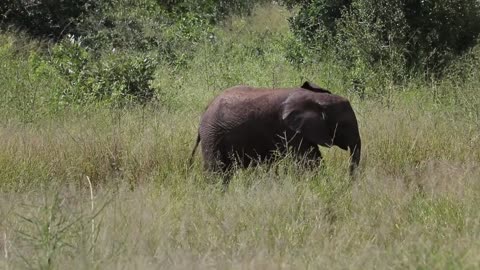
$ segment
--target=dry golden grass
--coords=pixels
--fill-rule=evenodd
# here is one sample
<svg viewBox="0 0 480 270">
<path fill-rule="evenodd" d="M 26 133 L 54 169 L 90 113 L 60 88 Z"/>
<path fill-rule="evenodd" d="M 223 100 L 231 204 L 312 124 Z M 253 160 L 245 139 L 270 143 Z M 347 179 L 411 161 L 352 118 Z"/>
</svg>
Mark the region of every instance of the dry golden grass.
<svg viewBox="0 0 480 270">
<path fill-rule="evenodd" d="M 279 162 L 274 170 L 261 167 L 237 172 L 228 190 L 224 193 L 216 180 L 207 179 L 201 170 L 201 159 L 197 157 L 194 168 L 187 170 L 186 162 L 195 138 L 198 113 L 171 113 L 148 109 L 117 112 L 102 110 L 80 117 L 52 120 L 33 125 L 11 123 L 0 128 L 1 175 L 3 192 L 0 205 L 2 244 L 3 257 L 0 262 L 3 267 L 35 267 L 58 268 L 68 264 L 80 268 L 139 268 L 143 269 L 174 268 L 327 268 L 331 269 L 386 268 L 477 268 L 480 262 L 479 251 L 480 214 L 478 209 L 480 189 L 479 149 L 472 147 L 475 130 L 466 122 L 457 122 L 445 115 L 425 111 L 413 105 L 399 102 L 391 109 L 374 102 L 354 102 L 359 118 L 364 145 L 360 178 L 351 184 L 347 174 L 348 158 L 346 152 L 336 149 L 324 149 L 327 166 L 323 171 L 301 172 L 287 159 Z M 92 212 L 87 176 L 94 182 L 94 208 Z M 92 218 L 95 226 L 92 234 Z"/>
</svg>

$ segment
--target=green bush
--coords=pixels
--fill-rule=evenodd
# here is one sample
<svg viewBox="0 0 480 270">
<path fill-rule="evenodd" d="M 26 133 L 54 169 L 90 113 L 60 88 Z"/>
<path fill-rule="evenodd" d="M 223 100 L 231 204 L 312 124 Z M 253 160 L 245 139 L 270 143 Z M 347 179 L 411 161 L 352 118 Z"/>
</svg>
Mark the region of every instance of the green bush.
<svg viewBox="0 0 480 270">
<path fill-rule="evenodd" d="M 106 99 L 111 101 L 118 105 L 131 101 L 143 103 L 151 100 L 154 96 L 155 91 L 150 84 L 154 78 L 154 74 L 156 67 L 156 60 L 147 56 L 133 56 L 126 53 L 113 53 L 103 58 L 101 62 L 96 63 L 90 74 L 91 89 L 97 99 Z"/>
<path fill-rule="evenodd" d="M 475 0 L 435 1 L 429 0 L 427 1 L 407 1 L 404 6 L 405 14 L 409 29 L 412 33 L 410 37 L 412 40 L 407 44 L 410 52 L 417 50 L 419 58 L 425 60 L 429 66 L 442 65 L 456 54 L 461 53 L 475 44 L 476 39 L 480 32 L 480 2 Z M 415 63 L 415 57 L 408 59 Z"/>
<path fill-rule="evenodd" d="M 290 19 L 291 28 L 298 39 L 313 49 L 327 48 L 335 53 L 341 61 L 345 61 L 347 65 L 354 66 L 361 62 L 365 65 L 371 67 L 380 63 L 394 62 L 393 66 L 401 66 L 407 70 L 414 69 L 440 71 L 453 59 L 475 44 L 476 39 L 480 32 L 480 3 L 475 0 L 441 1 L 428 0 L 422 1 L 398 0 L 356 0 L 350 1 L 314 0 L 312 1 L 302 1 L 298 13 Z M 284 1 L 288 4 L 293 5 L 292 1 Z"/>
<path fill-rule="evenodd" d="M 176 13 L 168 10 L 153 0 L 145 1 L 113 0 L 109 2 L 102 2 L 96 12 L 90 12 L 79 27 L 82 46 L 98 54 L 107 53 L 113 50 L 129 50 L 156 55 L 158 59 L 165 60 L 174 65 L 184 65 L 186 60 L 193 54 L 197 45 L 211 35 L 212 27 L 204 16 L 193 12 Z"/>
<path fill-rule="evenodd" d="M 89 11 L 95 8 L 96 1 L 90 0 L 2 0 L 0 3 L 0 26 L 8 26 L 12 25 L 35 36 L 58 39 L 67 34 L 73 34 L 77 33 L 77 26 L 84 14 Z"/>
<path fill-rule="evenodd" d="M 79 103 L 102 102 L 113 103 L 117 105 L 122 105 L 128 102 L 146 102 L 150 100 L 154 97 L 154 89 L 150 86 L 156 67 L 156 61 L 150 57 L 146 56 L 139 56 L 132 54 L 121 52 L 112 52 L 103 56 L 99 59 L 94 59 L 91 53 L 81 46 L 80 42 L 72 40 L 66 40 L 54 46 L 51 57 L 48 61 L 54 67 L 66 78 L 69 83 L 68 87 L 58 94 L 60 102 L 65 103 Z"/>
<path fill-rule="evenodd" d="M 230 15 L 250 15 L 256 4 L 269 2 L 266 0 L 253 0 L 248 1 L 242 0 L 180 0 L 157 0 L 158 4 L 171 13 L 177 14 L 192 13 L 197 14 L 207 19 L 211 23 L 217 23 L 228 17 Z"/>
<path fill-rule="evenodd" d="M 156 51 L 161 58 L 175 64 L 184 64 L 189 56 L 189 52 L 193 52 L 198 42 L 212 36 L 211 26 L 222 21 L 232 14 L 249 15 L 256 3 L 267 2 L 263 0 L 249 1 L 237 0 L 233 1 L 217 0 L 210 0 L 194 1 L 190 0 L 170 1 L 148 0 L 144 1 L 122 0 L 103 0 L 99 1 L 87 0 L 6 0 L 0 2 L 0 27 L 6 28 L 13 26 L 36 37 L 53 39 L 57 41 L 68 35 L 72 35 L 83 40 L 82 45 L 100 54 L 113 49 L 130 49 L 143 52 Z"/>
<path fill-rule="evenodd" d="M 397 82 L 402 79 L 408 70 L 406 60 L 411 54 L 405 46 L 408 36 L 408 32 L 406 19 L 402 10 L 402 3 L 398 1 L 386 1 L 360 0 L 352 3 L 348 10 L 344 10 L 342 18 L 336 22 L 336 31 L 331 40 L 331 44 L 334 44 L 334 54 L 339 61 L 350 69 L 353 79 L 363 85 L 371 76 L 376 81 L 385 79 Z M 378 78 L 379 74 L 386 78 Z"/>
<path fill-rule="evenodd" d="M 309 47 L 314 48 L 327 44 L 326 40 L 335 35 L 336 31 L 336 22 L 342 15 L 342 11 L 350 6 L 353 0 L 316 0 L 312 1 L 283 1 L 287 6 L 301 5 L 300 9 L 294 16 L 289 19 L 291 28 L 298 38 Z"/>
</svg>

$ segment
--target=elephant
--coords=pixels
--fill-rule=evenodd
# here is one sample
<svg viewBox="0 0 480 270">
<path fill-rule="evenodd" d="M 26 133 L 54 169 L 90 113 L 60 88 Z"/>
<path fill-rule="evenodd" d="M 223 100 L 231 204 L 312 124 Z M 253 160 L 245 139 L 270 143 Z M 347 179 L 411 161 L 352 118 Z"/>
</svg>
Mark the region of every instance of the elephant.
<svg viewBox="0 0 480 270">
<path fill-rule="evenodd" d="M 198 130 L 196 143 L 190 157 L 190 163 L 200 142 L 205 170 L 213 172 L 228 174 L 235 164 L 244 167 L 270 161 L 289 152 L 298 160 L 306 161 L 310 164 L 319 165 L 322 157 L 318 146 L 331 147 L 335 145 L 344 150 L 350 149 L 350 174 L 352 175 L 359 164 L 361 153 L 361 141 L 356 116 L 348 100 L 310 82 L 306 81 L 301 87 L 272 89 L 266 88 L 257 88 L 241 85 L 232 87 L 223 91 L 208 106 L 202 116 Z"/>
</svg>

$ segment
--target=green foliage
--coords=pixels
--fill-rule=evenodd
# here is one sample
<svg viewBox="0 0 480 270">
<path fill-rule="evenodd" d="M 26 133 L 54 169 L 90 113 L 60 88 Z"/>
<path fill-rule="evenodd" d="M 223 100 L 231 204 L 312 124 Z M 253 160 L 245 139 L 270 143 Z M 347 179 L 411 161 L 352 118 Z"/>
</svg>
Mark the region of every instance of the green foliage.
<svg viewBox="0 0 480 270">
<path fill-rule="evenodd" d="M 48 62 L 54 67 L 66 78 L 70 86 L 60 93 L 58 93 L 60 102 L 69 103 L 87 103 L 101 101 L 112 102 L 116 104 L 122 104 L 128 101 L 146 102 L 152 99 L 154 95 L 154 89 L 150 86 L 150 82 L 153 78 L 156 66 L 156 61 L 150 57 L 133 55 L 122 52 L 114 52 L 104 55 L 100 60 L 95 60 L 91 54 L 81 46 L 80 42 L 71 39 L 71 40 L 61 42 L 53 47 L 51 56 Z"/>
<path fill-rule="evenodd" d="M 433 82 L 434 88 L 432 95 L 439 106 L 446 106 L 457 109 L 457 114 L 460 119 L 471 119 L 476 123 L 478 128 L 480 128 L 480 96 L 478 95 L 478 91 L 480 83 L 480 69 L 478 68 L 480 65 L 480 44 L 478 44 L 461 57 L 456 59 L 452 64 L 448 66 L 444 72 L 444 80 L 437 82 Z"/>
<path fill-rule="evenodd" d="M 447 1 L 400 1 L 388 0 L 378 1 L 370 0 L 338 1 L 317 0 L 304 2 L 296 15 L 291 18 L 291 26 L 293 31 L 298 38 L 312 48 L 327 48 L 335 53 L 339 60 L 346 62 L 346 66 L 356 66 L 360 62 L 370 68 L 378 64 L 393 62 L 393 67 L 400 67 L 399 74 L 411 69 L 440 71 L 454 58 L 473 45 L 480 32 L 480 3 L 475 0 Z"/>
<path fill-rule="evenodd" d="M 442 67 L 453 57 L 474 45 L 480 32 L 480 2 L 475 0 L 436 1 L 432 0 L 424 1 L 405 1 L 404 10 L 410 33 L 409 37 L 411 40 L 407 43 L 409 52 L 416 52 L 417 55 L 409 58 L 409 61 L 416 63 L 415 58 L 422 59 L 419 61 L 425 61 L 425 65 L 433 68 Z"/>
<path fill-rule="evenodd" d="M 85 13 L 95 8 L 96 1 L 88 0 L 66 0 L 60 1 L 56 0 L 2 0 L 0 4 L 0 25 L 12 25 L 33 35 L 46 38 L 58 39 L 69 33 L 77 33 L 76 27 Z"/>
<path fill-rule="evenodd" d="M 142 103 L 151 100 L 154 96 L 155 90 L 150 86 L 150 82 L 154 79 L 154 74 L 156 67 L 156 60 L 147 56 L 132 56 L 127 53 L 121 53 L 117 54 L 112 54 L 104 57 L 100 63 L 95 65 L 89 73 L 89 77 L 86 81 L 93 82 L 90 86 L 97 100 L 101 100 L 105 98 L 118 104 L 121 104 L 126 101 L 134 101 Z"/>
<path fill-rule="evenodd" d="M 251 13 L 256 4 L 268 2 L 265 0 L 202 0 L 198 1 L 194 0 L 166 0 L 168 1 L 161 0 L 157 0 L 158 4 L 170 12 L 176 14 L 195 13 L 205 18 L 212 23 L 217 23 L 225 19 L 230 15 L 251 15 Z"/>
<path fill-rule="evenodd" d="M 446 71 L 446 76 L 452 80 L 460 80 L 461 82 L 470 83 L 475 86 L 480 80 L 480 69 L 477 68 L 480 66 L 480 43 L 475 46 L 460 58 L 456 59 L 451 65 L 449 65 Z"/>
<path fill-rule="evenodd" d="M 156 52 L 161 59 L 165 59 L 176 65 L 184 65 L 194 51 L 198 43 L 206 38 L 213 38 L 211 26 L 224 20 L 230 15 L 236 14 L 243 15 L 250 14 L 256 4 L 266 2 L 265 0 L 248 1 L 238 0 L 234 1 L 214 0 L 193 1 L 189 0 L 175 1 L 167 1 L 147 0 L 143 1 L 121 0 L 111 0 L 93 1 L 89 0 L 75 1 L 44 1 L 8 0 L 0 3 L 0 13 L 4 14 L 0 21 L 0 26 L 6 26 L 13 25 L 35 36 L 51 38 L 58 40 L 67 35 L 83 39 L 83 46 L 97 52 L 124 49 L 146 52 Z"/>
<path fill-rule="evenodd" d="M 85 18 L 83 22 L 79 27 L 82 46 L 91 50 L 97 54 L 108 53 L 113 50 L 132 50 L 137 52 L 148 53 L 158 59 L 164 60 L 176 66 L 185 66 L 187 60 L 191 57 L 199 43 L 212 36 L 211 32 L 212 28 L 206 17 L 198 13 L 192 12 L 177 12 L 166 10 L 163 6 L 152 0 L 144 1 L 116 0 L 112 2 L 104 2 L 100 4 L 98 10 L 89 14 Z"/>
<path fill-rule="evenodd" d="M 54 112 L 58 109 L 55 95 L 53 94 L 64 88 L 66 84 L 64 80 L 59 75 L 55 68 L 44 62 L 42 57 L 38 50 L 42 45 L 37 42 L 33 42 L 27 38 L 10 34 L 0 34 L 0 110 L 2 117 L 12 117 L 20 119 L 25 122 L 29 122 Z"/>
<path fill-rule="evenodd" d="M 96 12 L 89 13 L 80 27 L 80 36 L 83 46 L 95 51 L 118 49 L 131 49 L 139 51 L 144 51 L 152 49 L 163 42 L 161 36 L 164 30 L 163 28 L 165 23 L 168 19 L 167 14 L 160 9 L 153 1 L 143 1 L 116 0 L 101 2 Z"/>
<path fill-rule="evenodd" d="M 360 1 L 354 1 L 349 8 L 343 12 L 342 18 L 336 22 L 335 33 L 330 32 L 331 42 L 334 46 L 335 58 L 350 70 L 352 80 L 360 82 L 357 84 L 364 85 L 368 80 L 379 81 L 388 81 L 399 82 L 407 74 L 408 68 L 406 61 L 408 54 L 407 48 L 404 47 L 405 41 L 408 37 L 405 18 L 401 8 L 402 3 L 398 1 L 378 1 L 362 0 Z"/>
<path fill-rule="evenodd" d="M 316 0 L 314 1 L 301 1 L 301 7 L 297 13 L 289 19 L 292 29 L 296 36 L 310 48 L 318 48 L 318 46 L 326 45 L 326 39 L 328 39 L 335 35 L 336 31 L 336 21 L 341 18 L 343 9 L 348 8 L 351 4 L 353 0 L 343 0 L 339 1 L 335 0 Z M 286 1 L 287 5 L 293 6 L 295 2 Z"/>
</svg>

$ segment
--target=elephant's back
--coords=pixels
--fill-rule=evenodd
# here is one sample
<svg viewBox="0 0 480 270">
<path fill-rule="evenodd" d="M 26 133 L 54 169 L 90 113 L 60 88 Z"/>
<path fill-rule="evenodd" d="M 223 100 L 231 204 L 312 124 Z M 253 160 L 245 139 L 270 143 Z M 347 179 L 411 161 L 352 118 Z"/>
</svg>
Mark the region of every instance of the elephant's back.
<svg viewBox="0 0 480 270">
<path fill-rule="evenodd" d="M 238 85 L 226 89 L 219 94 L 218 97 L 225 96 L 231 96 L 246 97 L 244 98 L 250 97 L 254 97 L 268 95 L 275 95 L 288 94 L 295 90 L 298 90 L 298 88 L 269 88 L 255 87 L 244 85 Z"/>
<path fill-rule="evenodd" d="M 278 123 L 278 117 L 281 117 L 280 108 L 282 102 L 286 99 L 293 89 L 277 89 L 257 88 L 246 86 L 236 86 L 225 90 L 214 99 L 207 108 L 202 117 L 200 130 L 201 136 L 208 137 L 224 136 L 228 133 L 236 133 L 237 131 L 247 129 L 253 131 L 252 128 L 256 129 L 277 128 L 270 125 Z M 250 126 L 255 123 L 255 127 Z"/>
<path fill-rule="evenodd" d="M 239 85 L 227 89 L 222 92 L 214 99 L 209 107 L 214 106 L 220 106 L 228 110 L 237 108 L 243 110 L 260 109 L 258 108 L 254 108 L 258 106 L 266 110 L 270 109 L 274 109 L 275 105 L 280 103 L 287 98 L 289 94 L 296 89 L 290 88 L 273 89 L 269 88 L 257 88 L 243 85 Z"/>
<path fill-rule="evenodd" d="M 266 114 L 276 113 L 282 103 L 294 89 L 279 89 L 257 88 L 239 85 L 225 90 L 216 97 L 209 105 L 205 113 L 206 116 L 212 116 L 216 115 L 227 121 L 228 118 L 237 119 L 249 119 L 255 115 L 265 117 Z"/>
</svg>

